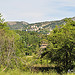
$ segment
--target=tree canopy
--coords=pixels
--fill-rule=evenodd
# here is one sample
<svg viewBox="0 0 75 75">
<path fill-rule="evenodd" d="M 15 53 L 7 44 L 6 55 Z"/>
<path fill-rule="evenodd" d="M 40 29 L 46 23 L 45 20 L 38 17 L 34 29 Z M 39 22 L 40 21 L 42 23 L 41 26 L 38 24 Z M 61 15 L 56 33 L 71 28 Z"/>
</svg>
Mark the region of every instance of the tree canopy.
<svg viewBox="0 0 75 75">
<path fill-rule="evenodd" d="M 48 57 L 51 61 L 51 63 L 54 63 L 56 67 L 57 66 L 61 68 L 59 69 L 63 71 L 64 69 L 67 73 L 68 69 L 70 69 L 74 68 L 75 64 L 74 65 L 75 59 L 75 21 L 73 21 L 70 19 L 66 19 L 65 22 L 66 20 L 66 24 L 59 27 L 56 27 L 51 33 L 50 31 L 50 35 L 48 37 L 49 44 L 44 53 L 42 53 L 41 57 L 46 56 L 44 55 L 48 54 Z"/>
</svg>

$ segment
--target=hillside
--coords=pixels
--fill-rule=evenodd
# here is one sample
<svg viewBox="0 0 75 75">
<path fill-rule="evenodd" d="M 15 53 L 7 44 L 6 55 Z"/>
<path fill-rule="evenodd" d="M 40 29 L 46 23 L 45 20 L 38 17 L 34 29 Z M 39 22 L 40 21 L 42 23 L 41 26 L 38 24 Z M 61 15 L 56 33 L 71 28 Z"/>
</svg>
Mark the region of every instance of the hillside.
<svg viewBox="0 0 75 75">
<path fill-rule="evenodd" d="M 21 22 L 17 21 L 12 21 L 10 22 L 9 20 L 8 25 L 10 28 L 10 29 L 14 30 L 18 30 L 31 31 L 35 31 L 41 33 L 47 34 L 48 33 L 55 28 L 56 25 L 61 25 L 65 23 L 64 19 L 60 20 L 54 21 L 51 21 L 41 22 L 29 24 L 29 23 L 22 21 Z M 71 19 L 75 21 L 75 17 L 74 17 Z"/>
<path fill-rule="evenodd" d="M 10 29 L 14 30 L 25 29 L 27 27 L 28 23 L 23 21 L 19 22 L 20 21 L 8 21 L 7 23 L 10 28 Z"/>
</svg>

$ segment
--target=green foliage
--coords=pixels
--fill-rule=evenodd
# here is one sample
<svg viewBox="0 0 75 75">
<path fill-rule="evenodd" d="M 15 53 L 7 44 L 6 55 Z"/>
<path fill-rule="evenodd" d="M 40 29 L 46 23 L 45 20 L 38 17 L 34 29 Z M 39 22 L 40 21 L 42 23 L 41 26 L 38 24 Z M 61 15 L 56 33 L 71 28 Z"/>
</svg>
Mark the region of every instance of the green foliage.
<svg viewBox="0 0 75 75">
<path fill-rule="evenodd" d="M 25 72 L 18 69 L 12 69 L 14 70 L 10 70 L 7 72 L 0 72 L 0 75 L 61 75 L 53 71 L 47 72 L 37 72 L 39 73 L 35 72 Z M 66 73 L 68 74 L 63 73 L 62 75 L 75 75 L 75 73 Z"/>
<path fill-rule="evenodd" d="M 58 26 L 60 23 L 62 23 L 64 20 L 61 21 L 61 22 L 57 21 L 58 23 L 55 22 L 52 22 L 53 25 L 52 28 L 55 24 L 59 24 L 55 27 L 55 29 L 53 29 L 53 31 L 50 32 L 50 35 L 47 36 L 46 34 L 39 34 L 35 32 L 25 32 L 25 31 L 19 31 L 19 30 L 9 30 L 9 27 L 8 27 L 6 22 L 4 22 L 4 19 L 2 19 L 2 15 L 0 14 L 0 67 L 1 69 L 0 70 L 3 71 L 13 70 L 14 68 L 17 68 L 23 71 L 28 71 L 29 69 L 31 69 L 32 66 L 48 66 L 49 63 L 52 63 L 55 66 L 55 68 L 58 67 L 59 69 L 58 71 L 61 72 L 61 71 L 65 71 L 66 72 L 68 71 L 68 69 L 71 69 L 75 67 L 75 21 L 72 21 L 71 19 L 65 19 L 66 23 L 65 25 Z M 40 46 L 41 44 L 48 44 L 47 48 L 44 48 L 44 49 L 40 49 Z M 13 71 L 11 72 L 11 75 L 12 75 L 12 72 L 14 72 L 15 75 L 17 71 L 15 71 L 15 72 Z M 45 23 L 37 24 L 39 26 Z M 44 32 L 45 33 L 45 32 L 49 32 L 45 29 L 45 32 Z M 21 73 L 17 73 L 21 75 Z M 42 32 L 43 30 L 40 30 Z M 9 72 L 8 74 L 10 74 Z M 43 74 L 41 73 L 41 75 Z M 5 74 L 4 72 L 3 72 Z"/>
<path fill-rule="evenodd" d="M 37 44 L 39 48 L 39 43 L 41 39 L 39 36 L 40 35 L 34 32 L 29 33 L 24 31 L 16 31 L 16 33 L 20 35 L 20 39 L 17 44 L 19 44 L 17 46 L 18 50 L 21 50 L 19 51 L 21 52 L 17 53 L 18 54 L 22 52 L 21 51 L 24 53 L 26 54 L 24 55 L 32 55 L 32 53 L 36 53 L 37 48 L 36 50 Z M 22 55 L 23 55 L 23 54 L 22 54 Z"/>
<path fill-rule="evenodd" d="M 75 58 L 74 60 L 75 54 L 75 22 L 71 20 L 68 21 L 67 19 L 67 23 L 59 28 L 57 27 L 52 31 L 48 37 L 49 43 L 49 45 L 44 54 L 41 55 L 44 55 L 45 53 L 49 55 L 49 58 L 53 64 L 54 63 L 56 66 L 60 67 L 60 70 L 58 71 L 63 71 L 64 69 L 67 73 L 68 69 L 70 69 L 74 68 L 75 64 L 74 66 Z"/>
<path fill-rule="evenodd" d="M 19 39 L 19 35 L 17 35 L 14 31 L 10 30 L 9 29 L 7 26 L 8 25 L 4 22 L 3 21 L 0 17 L 1 22 L 0 20 L 0 61 L 1 59 L 0 64 L 0 68 L 2 64 L 4 67 L 10 68 L 8 67 L 12 68 L 16 66 L 17 65 L 17 61 L 16 50 L 16 43 Z"/>
</svg>

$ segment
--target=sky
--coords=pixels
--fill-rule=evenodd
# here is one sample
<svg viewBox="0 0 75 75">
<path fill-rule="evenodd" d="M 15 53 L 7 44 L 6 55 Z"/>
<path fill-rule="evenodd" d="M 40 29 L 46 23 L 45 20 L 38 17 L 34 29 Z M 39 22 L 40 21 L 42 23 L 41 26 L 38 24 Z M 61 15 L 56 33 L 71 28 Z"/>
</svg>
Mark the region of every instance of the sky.
<svg viewBox="0 0 75 75">
<path fill-rule="evenodd" d="M 24 21 L 30 23 L 40 22 L 49 21 L 59 20 L 64 18 L 75 17 L 75 0 L 0 0 L 0 12 L 3 16 L 4 19 L 5 17 L 5 21 Z"/>
</svg>

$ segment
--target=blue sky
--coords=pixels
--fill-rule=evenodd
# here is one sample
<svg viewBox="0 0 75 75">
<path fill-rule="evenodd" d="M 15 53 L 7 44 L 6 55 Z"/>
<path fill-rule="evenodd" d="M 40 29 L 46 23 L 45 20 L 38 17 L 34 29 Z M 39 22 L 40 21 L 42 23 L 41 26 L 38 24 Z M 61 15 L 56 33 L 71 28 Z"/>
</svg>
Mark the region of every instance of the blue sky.
<svg viewBox="0 0 75 75">
<path fill-rule="evenodd" d="M 31 23 L 38 22 L 57 20 L 62 19 L 68 17 L 74 17 L 75 15 L 75 0 L 0 0 L 0 14 L 1 12 L 6 21 L 25 21 Z"/>
</svg>

